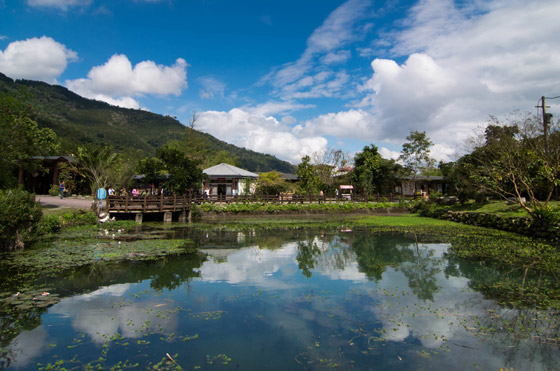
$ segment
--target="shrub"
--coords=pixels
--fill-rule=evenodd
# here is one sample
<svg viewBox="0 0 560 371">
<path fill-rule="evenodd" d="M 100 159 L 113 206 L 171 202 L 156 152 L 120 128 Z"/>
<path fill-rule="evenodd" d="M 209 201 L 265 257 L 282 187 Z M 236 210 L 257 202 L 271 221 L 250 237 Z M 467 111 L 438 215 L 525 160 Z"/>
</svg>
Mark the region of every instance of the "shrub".
<svg viewBox="0 0 560 371">
<path fill-rule="evenodd" d="M 98 224 L 98 220 L 96 215 L 93 211 L 85 212 L 81 210 L 76 210 L 71 212 L 62 214 L 62 224 L 64 227 L 79 226 L 90 225 L 94 225 Z"/>
<path fill-rule="evenodd" d="M 22 190 L 13 189 L 0 191 L 0 250 L 6 249 L 10 250 L 15 249 L 22 249 L 26 243 L 32 240 L 36 237 L 39 224 L 42 218 L 42 212 L 39 205 L 35 200 L 35 195 Z"/>
<path fill-rule="evenodd" d="M 53 187 L 49 189 L 48 194 L 51 196 L 58 196 L 59 194 L 59 189 L 55 184 Z"/>
<path fill-rule="evenodd" d="M 38 229 L 41 234 L 51 234 L 59 232 L 61 228 L 62 223 L 59 217 L 55 215 L 43 215 L 43 217 L 40 224 Z"/>
</svg>

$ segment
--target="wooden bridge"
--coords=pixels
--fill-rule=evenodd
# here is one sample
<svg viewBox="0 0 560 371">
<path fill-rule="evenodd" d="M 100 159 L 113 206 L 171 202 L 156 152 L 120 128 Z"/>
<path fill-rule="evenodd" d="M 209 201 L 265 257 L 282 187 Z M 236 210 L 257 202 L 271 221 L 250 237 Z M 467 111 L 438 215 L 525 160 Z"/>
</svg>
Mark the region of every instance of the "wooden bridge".
<svg viewBox="0 0 560 371">
<path fill-rule="evenodd" d="M 176 195 L 166 196 L 162 195 L 132 196 L 109 196 L 105 201 L 104 209 L 111 214 L 136 214 L 136 222 L 142 222 L 143 213 L 162 213 L 164 221 L 168 222 L 172 221 L 173 213 L 179 213 L 179 221 L 186 222 L 190 216 L 191 205 L 194 200 L 188 195 Z"/>
</svg>

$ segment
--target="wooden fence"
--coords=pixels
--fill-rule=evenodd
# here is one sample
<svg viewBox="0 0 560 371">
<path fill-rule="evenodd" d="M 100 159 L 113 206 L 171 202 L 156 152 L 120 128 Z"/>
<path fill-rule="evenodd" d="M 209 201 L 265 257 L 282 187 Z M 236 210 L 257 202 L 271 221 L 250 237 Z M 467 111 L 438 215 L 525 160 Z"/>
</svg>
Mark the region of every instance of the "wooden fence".
<svg viewBox="0 0 560 371">
<path fill-rule="evenodd" d="M 275 195 L 239 195 L 235 196 L 217 195 L 205 196 L 195 195 L 172 195 L 166 196 L 162 195 L 136 196 L 109 196 L 105 202 L 105 209 L 111 213 L 163 213 L 170 212 L 189 211 L 192 204 L 213 203 L 245 203 L 300 204 L 318 203 L 353 202 L 396 202 L 404 198 L 402 195 L 395 195 L 391 194 L 385 195 L 339 195 L 338 197 L 330 196 L 285 194 Z M 413 197 L 405 197 L 410 200 Z"/>
</svg>

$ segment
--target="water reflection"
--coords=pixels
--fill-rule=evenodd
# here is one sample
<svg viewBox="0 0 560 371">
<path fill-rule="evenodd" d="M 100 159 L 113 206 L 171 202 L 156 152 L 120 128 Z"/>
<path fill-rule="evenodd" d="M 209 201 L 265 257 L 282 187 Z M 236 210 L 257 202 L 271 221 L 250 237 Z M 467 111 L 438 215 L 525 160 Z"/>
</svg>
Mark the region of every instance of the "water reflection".
<svg viewBox="0 0 560 371">
<path fill-rule="evenodd" d="M 448 244 L 428 242 L 413 234 L 382 234 L 361 230 L 248 230 L 240 231 L 187 229 L 170 231 L 173 236 L 194 239 L 205 255 L 180 256 L 149 262 L 139 262 L 93 268 L 87 267 L 63 275 L 51 284 L 68 296 L 41 316 L 41 322 L 10 340 L 2 352 L 13 369 L 24 369 L 34 364 L 74 358 L 80 364 L 109 368 L 126 359 L 144 369 L 156 365 L 166 353 L 177 354 L 176 361 L 182 368 L 291 369 L 353 368 L 358 369 L 439 369 L 476 368 L 555 369 L 560 359 L 557 349 L 558 321 L 554 313 L 500 307 L 488 292 L 475 290 L 474 281 L 489 282 L 503 273 L 495 267 L 482 266 L 446 256 Z"/>
</svg>

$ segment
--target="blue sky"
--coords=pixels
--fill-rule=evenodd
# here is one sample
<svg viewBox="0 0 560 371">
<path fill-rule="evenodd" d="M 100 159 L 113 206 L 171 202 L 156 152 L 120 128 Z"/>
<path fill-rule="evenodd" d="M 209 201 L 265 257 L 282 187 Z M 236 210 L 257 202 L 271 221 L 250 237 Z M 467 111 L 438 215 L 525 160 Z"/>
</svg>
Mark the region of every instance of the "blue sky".
<svg viewBox="0 0 560 371">
<path fill-rule="evenodd" d="M 187 0 L 0 0 L 0 72 L 14 78 L 25 78 L 60 84 L 84 96 L 131 108 L 139 108 L 173 116 L 186 124 L 196 112 L 196 127 L 223 140 L 296 163 L 303 155 L 321 152 L 329 148 L 341 149 L 352 154 L 373 142 L 385 157 L 396 157 L 411 130 L 425 131 L 434 143 L 431 154 L 438 159 L 454 159 L 461 151 L 462 144 L 491 114 L 503 117 L 515 110 L 534 112 L 540 96 L 560 96 L 560 1 L 445 0 L 394 1 L 358 0 L 255 1 Z M 557 103 L 550 99 L 552 113 L 556 113 Z"/>
</svg>

